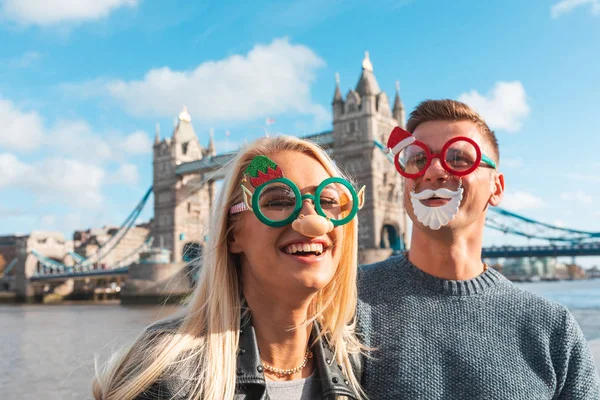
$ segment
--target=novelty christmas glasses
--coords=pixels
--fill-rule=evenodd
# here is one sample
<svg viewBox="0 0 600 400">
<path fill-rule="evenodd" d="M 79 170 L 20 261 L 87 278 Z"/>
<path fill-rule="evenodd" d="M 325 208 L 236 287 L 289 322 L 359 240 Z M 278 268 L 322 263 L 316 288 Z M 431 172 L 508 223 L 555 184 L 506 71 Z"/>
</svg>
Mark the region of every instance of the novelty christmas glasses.
<svg viewBox="0 0 600 400">
<path fill-rule="evenodd" d="M 278 178 L 259 186 L 253 194 L 243 185 L 243 190 L 252 196 L 251 207 L 258 219 L 265 224 L 274 227 L 284 226 L 294 221 L 299 215 L 304 201 L 308 199 L 312 201 L 318 214 L 328 219 L 336 226 L 348 223 L 356 214 L 358 210 L 358 196 L 351 184 L 342 178 L 333 177 L 325 180 L 317 187 L 314 195 L 309 193 L 302 195 L 297 185 L 287 178 Z"/>
<path fill-rule="evenodd" d="M 464 176 L 469 174 L 480 166 L 484 166 L 490 168 L 496 168 L 495 162 L 485 155 L 481 153 L 479 146 L 472 139 L 465 137 L 455 137 L 446 142 L 442 149 L 439 153 L 432 153 L 428 147 L 422 142 L 416 140 L 404 147 L 397 153 L 395 153 L 394 161 L 396 168 L 401 175 L 408 178 L 415 178 L 423 175 L 432 162 L 434 158 L 439 158 L 443 168 L 451 174 L 457 176 Z"/>
<path fill-rule="evenodd" d="M 336 177 L 327 178 L 319 184 L 314 193 L 302 194 L 295 183 L 284 177 L 280 167 L 266 157 L 257 155 L 246 171 L 246 176 L 241 186 L 243 191 L 244 202 L 237 204 L 231 208 L 230 215 L 250 209 L 262 223 L 272 227 L 281 227 L 291 223 L 298 217 L 302 218 L 301 212 L 304 200 L 308 200 L 312 202 L 317 213 L 331 222 L 335 226 L 344 225 L 353 219 L 362 204 L 359 204 L 359 196 L 351 183 L 342 178 Z M 247 186 L 247 180 L 256 189 L 252 193 Z"/>
</svg>

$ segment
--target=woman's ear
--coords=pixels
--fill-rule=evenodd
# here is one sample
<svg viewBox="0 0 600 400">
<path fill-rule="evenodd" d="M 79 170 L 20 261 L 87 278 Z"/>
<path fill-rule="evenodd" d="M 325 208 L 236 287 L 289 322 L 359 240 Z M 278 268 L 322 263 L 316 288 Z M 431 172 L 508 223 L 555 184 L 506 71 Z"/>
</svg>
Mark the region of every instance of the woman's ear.
<svg viewBox="0 0 600 400">
<path fill-rule="evenodd" d="M 234 254 L 238 254 L 242 252 L 241 246 L 240 246 L 238 241 L 236 239 L 236 230 L 234 226 L 229 232 L 228 235 L 228 248 L 230 253 Z"/>
</svg>

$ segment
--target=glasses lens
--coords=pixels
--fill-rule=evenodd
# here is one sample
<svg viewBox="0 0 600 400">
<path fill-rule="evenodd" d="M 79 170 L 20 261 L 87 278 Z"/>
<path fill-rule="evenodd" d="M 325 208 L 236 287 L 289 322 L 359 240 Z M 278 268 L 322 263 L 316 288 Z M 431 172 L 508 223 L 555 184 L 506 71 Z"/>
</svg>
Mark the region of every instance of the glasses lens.
<svg viewBox="0 0 600 400">
<path fill-rule="evenodd" d="M 411 144 L 400 151 L 399 155 L 399 159 L 398 159 L 400 166 L 405 173 L 410 174 L 417 174 L 423 171 L 427 164 L 427 154 L 423 148 L 417 145 Z"/>
<path fill-rule="evenodd" d="M 353 197 L 348 187 L 340 183 L 330 183 L 323 188 L 323 189 L 320 193 L 319 199 L 321 208 L 326 216 L 333 220 L 341 220 L 347 217 L 351 212 L 353 208 Z"/>
<path fill-rule="evenodd" d="M 467 171 L 473 168 L 474 165 L 477 160 L 477 155 L 478 155 L 476 147 L 470 142 L 463 140 L 458 140 L 450 145 L 446 151 L 444 157 L 447 166 L 453 171 L 460 173 Z"/>
<path fill-rule="evenodd" d="M 260 212 L 267 218 L 274 221 L 282 221 L 289 217 L 294 211 L 296 204 L 296 197 L 294 192 L 291 187 L 284 183 L 280 182 L 273 182 L 263 187 L 259 195 L 258 203 Z"/>
</svg>

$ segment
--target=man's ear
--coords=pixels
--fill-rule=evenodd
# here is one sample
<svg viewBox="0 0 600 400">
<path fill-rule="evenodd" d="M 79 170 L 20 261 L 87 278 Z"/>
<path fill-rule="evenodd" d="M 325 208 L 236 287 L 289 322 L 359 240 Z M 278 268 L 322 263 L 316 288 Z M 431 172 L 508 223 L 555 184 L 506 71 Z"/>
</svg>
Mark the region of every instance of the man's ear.
<svg viewBox="0 0 600 400">
<path fill-rule="evenodd" d="M 498 206 L 502 201 L 505 189 L 504 177 L 502 173 L 496 171 L 492 180 L 491 185 L 491 195 L 488 203 L 492 206 Z"/>
</svg>

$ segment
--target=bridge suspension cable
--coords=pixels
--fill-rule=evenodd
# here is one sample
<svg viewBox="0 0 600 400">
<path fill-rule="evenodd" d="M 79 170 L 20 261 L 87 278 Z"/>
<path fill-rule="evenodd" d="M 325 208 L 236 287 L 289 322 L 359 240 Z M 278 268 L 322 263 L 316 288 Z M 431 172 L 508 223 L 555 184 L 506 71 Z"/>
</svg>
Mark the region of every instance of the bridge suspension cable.
<svg viewBox="0 0 600 400">
<path fill-rule="evenodd" d="M 93 254 L 77 265 L 85 268 L 92 264 L 97 263 L 105 257 L 119 244 L 134 224 L 146 204 L 149 197 L 152 192 L 153 187 L 150 187 L 138 204 L 129 215 L 118 231 Z"/>
<path fill-rule="evenodd" d="M 18 257 L 14 257 L 10 263 L 5 267 L 2 275 L 0 278 L 1 279 L 5 279 L 3 278 L 8 277 L 10 272 L 18 262 Z"/>
<path fill-rule="evenodd" d="M 69 251 L 68 254 L 72 256 L 73 260 L 78 264 L 86 260 L 86 258 L 77 253 L 73 252 L 74 251 Z"/>
</svg>

